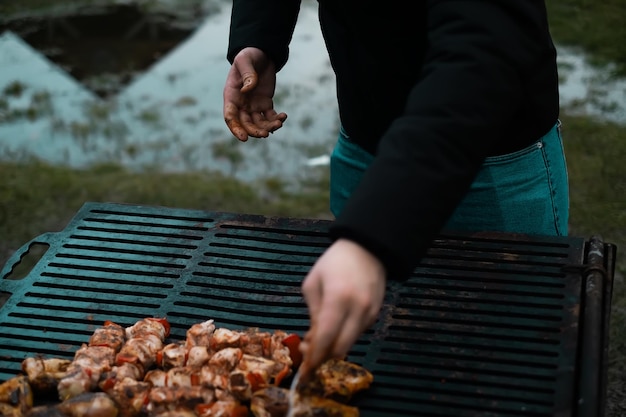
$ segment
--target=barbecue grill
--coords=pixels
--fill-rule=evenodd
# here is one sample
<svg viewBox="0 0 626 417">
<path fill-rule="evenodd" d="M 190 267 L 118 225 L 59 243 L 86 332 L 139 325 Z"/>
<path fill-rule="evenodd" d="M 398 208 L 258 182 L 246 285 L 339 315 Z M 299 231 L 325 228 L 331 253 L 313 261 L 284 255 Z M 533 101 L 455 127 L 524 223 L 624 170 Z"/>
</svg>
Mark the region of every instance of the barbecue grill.
<svg viewBox="0 0 626 417">
<path fill-rule="evenodd" d="M 487 233 L 444 233 L 433 241 L 427 255 L 406 283 L 389 282 L 379 321 L 357 341 L 347 359 L 370 369 L 376 378 L 370 390 L 352 400 L 363 416 L 482 417 L 598 417 L 603 415 L 608 341 L 607 334 L 616 248 L 599 237 L 548 237 Z M 300 292 L 300 283 L 313 263 L 329 243 L 326 221 L 106 203 L 86 203 L 62 231 L 40 235 L 17 251 L 0 272 L 1 290 L 11 295 L 0 310 L 0 381 L 19 374 L 22 359 L 36 354 L 48 357 L 73 358 L 73 354 L 106 319 L 127 326 L 147 316 L 165 316 L 172 323 L 171 340 L 182 340 L 189 325 L 212 318 L 218 327 L 280 329 L 304 334 L 308 327 L 308 314 Z M 36 243 L 49 248 L 24 278 L 12 277 L 12 270 Z"/>
</svg>

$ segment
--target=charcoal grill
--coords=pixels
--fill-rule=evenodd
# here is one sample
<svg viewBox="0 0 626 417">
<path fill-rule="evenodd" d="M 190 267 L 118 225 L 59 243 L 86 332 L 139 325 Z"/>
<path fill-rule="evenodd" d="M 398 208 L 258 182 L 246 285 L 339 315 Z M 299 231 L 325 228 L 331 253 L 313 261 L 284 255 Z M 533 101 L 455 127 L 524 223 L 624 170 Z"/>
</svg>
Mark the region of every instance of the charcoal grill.
<svg viewBox="0 0 626 417">
<path fill-rule="evenodd" d="M 489 233 L 443 234 L 434 240 L 425 259 L 405 283 L 390 282 L 379 320 L 356 344 L 347 358 L 370 369 L 376 378 L 369 392 L 354 399 L 363 416 L 482 417 L 597 417 L 603 415 L 606 373 L 607 331 L 616 248 L 599 237 L 543 237 Z M 1 291 L 12 294 L 0 310 L 0 381 L 18 374 L 22 359 L 33 354 L 71 359 L 73 353 L 105 319 L 128 325 L 146 316 L 166 316 L 172 324 L 172 340 L 183 339 L 189 325 L 212 318 L 218 326 L 233 328 L 258 327 L 265 330 L 282 329 L 303 334 L 308 326 L 308 314 L 300 292 L 300 283 L 316 258 L 328 246 L 327 221 L 117 204 L 86 203 L 62 232 L 43 234 L 19 249 L 0 272 Z M 12 270 L 36 243 L 50 247 L 24 278 L 12 277 Z"/>
</svg>

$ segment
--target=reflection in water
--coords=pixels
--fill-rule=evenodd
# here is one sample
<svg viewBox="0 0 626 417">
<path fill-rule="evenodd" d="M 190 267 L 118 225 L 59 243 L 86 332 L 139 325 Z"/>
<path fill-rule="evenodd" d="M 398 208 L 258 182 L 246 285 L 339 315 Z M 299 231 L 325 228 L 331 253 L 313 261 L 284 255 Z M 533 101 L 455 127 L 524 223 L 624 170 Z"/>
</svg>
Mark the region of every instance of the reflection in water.
<svg viewBox="0 0 626 417">
<path fill-rule="evenodd" d="M 589 64 L 581 52 L 571 48 L 559 48 L 559 69 L 561 78 L 560 89 L 561 103 L 568 108 L 571 112 L 589 115 L 621 124 L 626 124 L 626 79 L 613 79 L 611 68 L 600 70 Z"/>
<path fill-rule="evenodd" d="M 48 161 L 78 167 L 97 162 L 116 161 L 133 168 L 152 167 L 170 171 L 198 169 L 217 170 L 244 180 L 251 180 L 266 176 L 280 175 L 289 180 L 307 175 L 307 159 L 327 153 L 335 136 L 336 118 L 334 82 L 319 30 L 315 7 L 304 7 L 294 40 L 299 45 L 294 48 L 290 62 L 279 74 L 279 85 L 275 99 L 277 108 L 286 110 L 290 116 L 287 125 L 267 140 L 255 140 L 241 145 L 227 131 L 221 113 L 221 90 L 229 65 L 225 60 L 230 12 L 230 7 L 213 7 L 194 30 L 188 30 L 190 36 L 141 73 L 142 65 L 150 64 L 173 39 L 154 40 L 146 29 L 143 42 L 150 51 L 137 60 L 128 60 L 134 46 L 114 60 L 105 57 L 102 49 L 113 55 L 116 49 L 102 47 L 99 54 L 85 50 L 84 45 L 111 45 L 122 43 L 118 38 L 101 36 L 97 41 L 85 39 L 82 47 L 67 48 L 55 55 L 38 51 L 15 33 L 8 31 L 0 35 L 0 148 L 3 156 L 13 159 L 35 157 Z M 93 81 L 108 70 L 115 69 L 120 82 L 106 88 Z M 79 18 L 65 19 L 75 30 L 82 30 Z M 102 13 L 101 31 L 113 22 Z M 173 37 L 181 35 L 182 30 L 170 32 Z"/>
<path fill-rule="evenodd" d="M 97 94 L 103 97 L 116 93 L 137 75 L 151 66 L 160 58 L 189 36 L 205 16 L 199 4 L 191 5 L 191 9 L 196 11 L 198 17 L 190 21 L 165 10 L 150 10 L 138 3 L 111 3 L 99 5 L 68 6 L 41 13 L 7 19 L 0 24 L 0 32 L 11 31 Z"/>
<path fill-rule="evenodd" d="M 205 169 L 216 170 L 246 181 L 271 176 L 297 180 L 327 166 L 329 151 L 336 136 L 337 120 L 334 79 L 319 30 L 315 0 L 305 0 L 291 48 L 290 61 L 279 74 L 275 102 L 276 108 L 289 114 L 287 125 L 267 139 L 238 143 L 228 132 L 222 119 L 222 88 L 229 64 L 225 61 L 231 3 L 223 0 L 153 0 L 148 10 L 134 6 L 132 0 L 113 7 L 97 7 L 44 14 L 4 24 L 5 33 L 0 33 L 0 157 L 12 159 L 38 158 L 49 162 L 79 167 L 94 163 L 115 161 L 135 169 L 147 167 L 170 171 Z M 576 105 L 578 110 L 624 122 L 624 83 L 607 83 L 597 71 L 586 65 L 582 55 L 571 50 L 559 49 L 563 106 Z"/>
</svg>

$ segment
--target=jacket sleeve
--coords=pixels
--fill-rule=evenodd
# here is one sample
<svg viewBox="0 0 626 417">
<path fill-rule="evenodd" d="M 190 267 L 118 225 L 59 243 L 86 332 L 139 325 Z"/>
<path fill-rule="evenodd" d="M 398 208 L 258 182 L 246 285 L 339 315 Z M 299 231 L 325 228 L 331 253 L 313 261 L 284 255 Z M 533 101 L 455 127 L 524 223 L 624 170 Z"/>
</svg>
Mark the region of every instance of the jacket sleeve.
<svg viewBox="0 0 626 417">
<path fill-rule="evenodd" d="M 245 47 L 256 47 L 264 51 L 273 61 L 278 71 L 284 66 L 288 58 L 288 49 L 298 17 L 300 5 L 300 0 L 234 0 L 231 15 L 231 22 L 227 58 L 231 64 L 237 53 Z"/>
<path fill-rule="evenodd" d="M 495 141 L 509 129 L 524 92 L 524 84 L 537 62 L 546 60 L 547 29 L 542 21 L 544 13 L 542 1 L 478 0 L 430 0 L 428 14 L 428 49 L 420 79 L 411 90 L 402 115 L 395 120 L 381 139 L 375 159 L 341 214 L 331 227 L 331 237 L 336 238 L 349 238 L 363 245 L 383 261 L 390 279 L 407 279 L 466 193 Z"/>
</svg>

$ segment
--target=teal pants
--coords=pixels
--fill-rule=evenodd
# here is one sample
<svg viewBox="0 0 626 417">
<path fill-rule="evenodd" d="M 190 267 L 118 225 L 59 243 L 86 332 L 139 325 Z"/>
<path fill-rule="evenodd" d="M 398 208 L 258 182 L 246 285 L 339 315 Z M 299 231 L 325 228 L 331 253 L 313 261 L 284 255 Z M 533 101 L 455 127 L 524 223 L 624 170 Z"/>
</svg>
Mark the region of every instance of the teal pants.
<svg viewBox="0 0 626 417">
<path fill-rule="evenodd" d="M 539 235 L 568 235 L 569 198 L 568 178 L 559 122 L 547 134 L 525 149 L 509 154 L 487 158 L 466 196 L 451 217 L 444 229 L 451 231 L 495 231 L 521 233 Z M 331 156 L 330 171 L 331 175 L 330 196 L 331 211 L 336 217 L 340 214 L 347 200 L 358 184 L 364 172 L 372 162 L 374 157 L 350 141 L 344 130 L 340 129 L 339 137 Z"/>
</svg>

